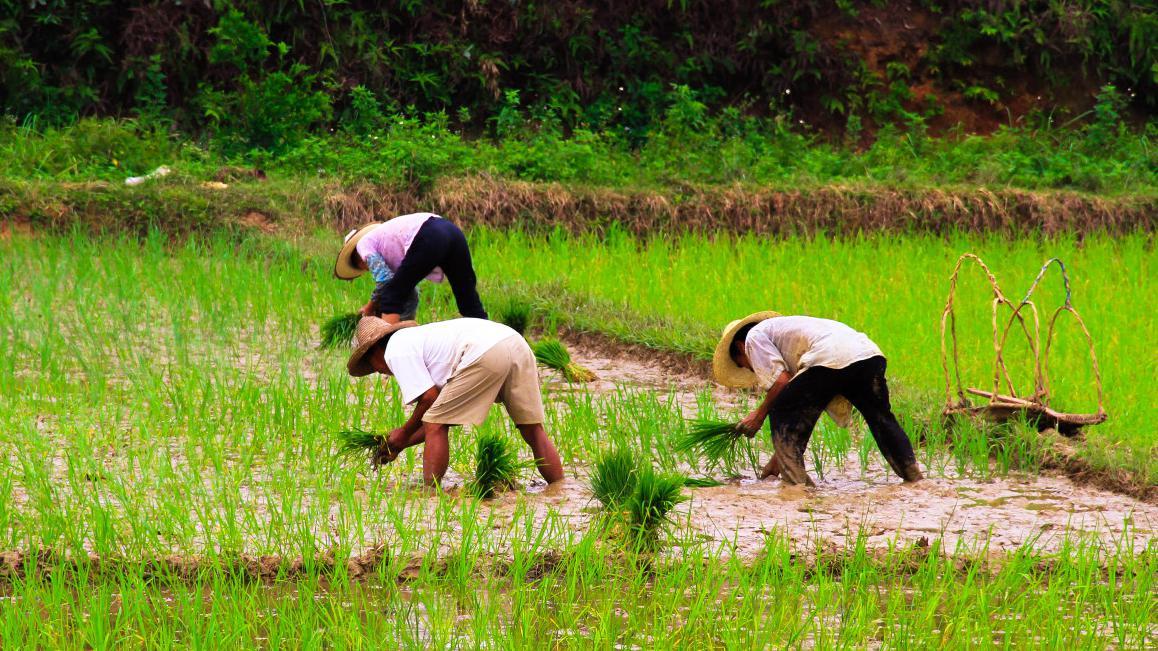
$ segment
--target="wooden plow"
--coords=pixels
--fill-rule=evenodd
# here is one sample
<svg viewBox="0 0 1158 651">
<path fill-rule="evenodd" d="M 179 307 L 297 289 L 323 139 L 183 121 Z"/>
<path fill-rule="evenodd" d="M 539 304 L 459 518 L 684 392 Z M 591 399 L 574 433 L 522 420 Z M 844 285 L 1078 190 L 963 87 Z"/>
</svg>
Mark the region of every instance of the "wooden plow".
<svg viewBox="0 0 1158 651">
<path fill-rule="evenodd" d="M 1066 436 L 1073 436 L 1084 426 L 1105 422 L 1107 415 L 1104 407 L 1102 381 L 1091 335 L 1083 320 L 1072 304 L 1071 287 L 1064 262 L 1053 257 L 1044 263 L 1025 296 L 1015 304 L 1005 296 L 988 266 L 976 254 L 966 253 L 958 259 L 950 277 L 950 289 L 941 320 L 941 359 L 945 377 L 946 403 L 943 414 L 947 419 L 957 415 L 979 416 L 993 421 L 1002 422 L 1020 414 L 1040 429 L 1053 428 Z M 955 300 L 959 273 L 966 261 L 972 261 L 984 271 L 993 294 L 991 309 L 992 341 L 995 353 L 993 383 L 989 390 L 964 386 L 961 378 L 956 327 Z M 1064 312 L 1071 315 L 1081 328 L 1089 349 L 1098 400 L 1097 413 L 1065 413 L 1051 407 L 1048 362 L 1058 319 Z M 1015 324 L 1028 343 L 1034 362 L 1034 387 L 1029 395 L 1019 395 L 1013 385 L 1004 357 L 1008 337 Z M 1046 273 L 1054 263 L 1059 268 L 1065 291 L 1065 303 L 1053 311 L 1047 326 L 1044 348 L 1041 343 L 1041 324 L 1038 308 L 1031 298 Z M 999 310 L 1003 305 L 1010 309 L 1009 317 L 1002 326 L 999 320 Z M 967 396 L 985 399 L 983 403 L 973 405 Z M 952 374 L 950 370 L 950 356 L 952 360 Z"/>
</svg>

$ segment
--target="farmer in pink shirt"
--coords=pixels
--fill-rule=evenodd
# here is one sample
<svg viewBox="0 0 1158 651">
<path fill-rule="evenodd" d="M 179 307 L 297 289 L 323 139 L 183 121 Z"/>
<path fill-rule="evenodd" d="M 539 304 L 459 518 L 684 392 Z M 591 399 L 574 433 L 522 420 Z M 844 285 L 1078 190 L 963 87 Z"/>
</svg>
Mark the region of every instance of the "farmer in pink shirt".
<svg viewBox="0 0 1158 651">
<path fill-rule="evenodd" d="M 335 265 L 335 274 L 338 278 L 350 280 L 369 270 L 377 283 L 370 300 L 361 310 L 365 316 L 379 316 L 389 323 L 413 319 L 418 303 L 417 284 L 424 278 L 433 282 L 442 282 L 444 277 L 449 280 L 459 311 L 463 317 L 488 319 L 476 289 L 477 282 L 466 237 L 456 225 L 432 213 L 414 213 L 367 225 L 346 234 Z"/>
</svg>

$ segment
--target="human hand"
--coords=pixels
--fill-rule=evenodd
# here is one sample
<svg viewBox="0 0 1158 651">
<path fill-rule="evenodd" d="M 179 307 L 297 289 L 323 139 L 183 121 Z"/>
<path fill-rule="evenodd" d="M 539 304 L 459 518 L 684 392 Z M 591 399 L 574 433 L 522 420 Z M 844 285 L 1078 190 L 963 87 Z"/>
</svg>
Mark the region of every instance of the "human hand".
<svg viewBox="0 0 1158 651">
<path fill-rule="evenodd" d="M 765 420 L 765 416 L 757 410 L 751 413 L 737 424 L 737 430 L 746 436 L 750 438 L 754 437 L 759 430 Z"/>
<path fill-rule="evenodd" d="M 360 311 L 363 316 L 376 316 L 375 310 L 372 301 L 366 304 Z"/>
</svg>

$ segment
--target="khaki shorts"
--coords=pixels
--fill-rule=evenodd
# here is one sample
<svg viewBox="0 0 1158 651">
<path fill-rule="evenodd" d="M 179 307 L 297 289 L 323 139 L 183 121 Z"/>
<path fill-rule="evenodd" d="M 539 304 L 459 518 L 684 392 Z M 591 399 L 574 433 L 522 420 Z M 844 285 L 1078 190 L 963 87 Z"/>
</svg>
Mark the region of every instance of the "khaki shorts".
<svg viewBox="0 0 1158 651">
<path fill-rule="evenodd" d="M 542 424 L 545 418 L 535 358 L 529 346 L 521 336 L 515 335 L 500 341 L 478 359 L 449 378 L 435 402 L 423 417 L 423 422 L 452 425 L 481 424 L 485 419 L 492 405 L 497 402 L 503 403 L 512 420 L 518 425 Z"/>
</svg>

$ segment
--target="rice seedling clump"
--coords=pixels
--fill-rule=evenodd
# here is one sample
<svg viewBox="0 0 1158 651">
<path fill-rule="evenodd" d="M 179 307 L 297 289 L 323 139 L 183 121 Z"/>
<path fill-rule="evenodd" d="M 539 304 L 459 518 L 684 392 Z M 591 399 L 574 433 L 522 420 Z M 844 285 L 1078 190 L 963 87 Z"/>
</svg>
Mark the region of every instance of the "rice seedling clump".
<svg viewBox="0 0 1158 651">
<path fill-rule="evenodd" d="M 732 467 L 738 460 L 745 447 L 750 448 L 743 433 L 737 427 L 737 423 L 708 419 L 696 419 L 689 422 L 687 429 L 676 437 L 672 448 L 681 453 L 693 453 L 707 460 L 710 467 Z"/>
<path fill-rule="evenodd" d="M 637 461 L 633 452 L 625 447 L 603 453 L 596 461 L 591 479 L 591 487 L 593 495 L 602 505 L 604 509 L 616 509 L 621 507 L 634 492 L 639 472 Z"/>
<path fill-rule="evenodd" d="M 534 465 L 534 461 L 520 461 L 516 449 L 501 435 L 491 432 L 479 433 L 475 475 L 469 486 L 470 492 L 477 497 L 485 499 L 493 497 L 498 492 L 514 487 L 517 483 L 520 472 Z"/>
<path fill-rule="evenodd" d="M 339 431 L 336 436 L 338 440 L 338 455 L 344 457 L 358 456 L 376 448 L 383 442 L 384 437 L 358 428 L 349 430 Z"/>
<path fill-rule="evenodd" d="M 347 313 L 333 316 L 321 325 L 321 344 L 323 348 L 331 349 L 349 345 L 353 337 L 361 315 L 357 313 Z"/>
<path fill-rule="evenodd" d="M 671 512 L 676 506 L 688 499 L 682 492 L 686 477 L 677 474 L 657 472 L 648 466 L 639 471 L 634 490 L 626 506 L 630 526 L 637 543 L 648 547 L 658 541 L 659 534 L 663 527 L 672 523 Z"/>
<path fill-rule="evenodd" d="M 568 382 L 577 382 L 584 383 L 593 381 L 597 377 L 592 371 L 573 362 L 570 354 L 566 347 L 557 339 L 546 338 L 531 345 L 537 361 L 544 366 L 560 371 Z"/>
</svg>

